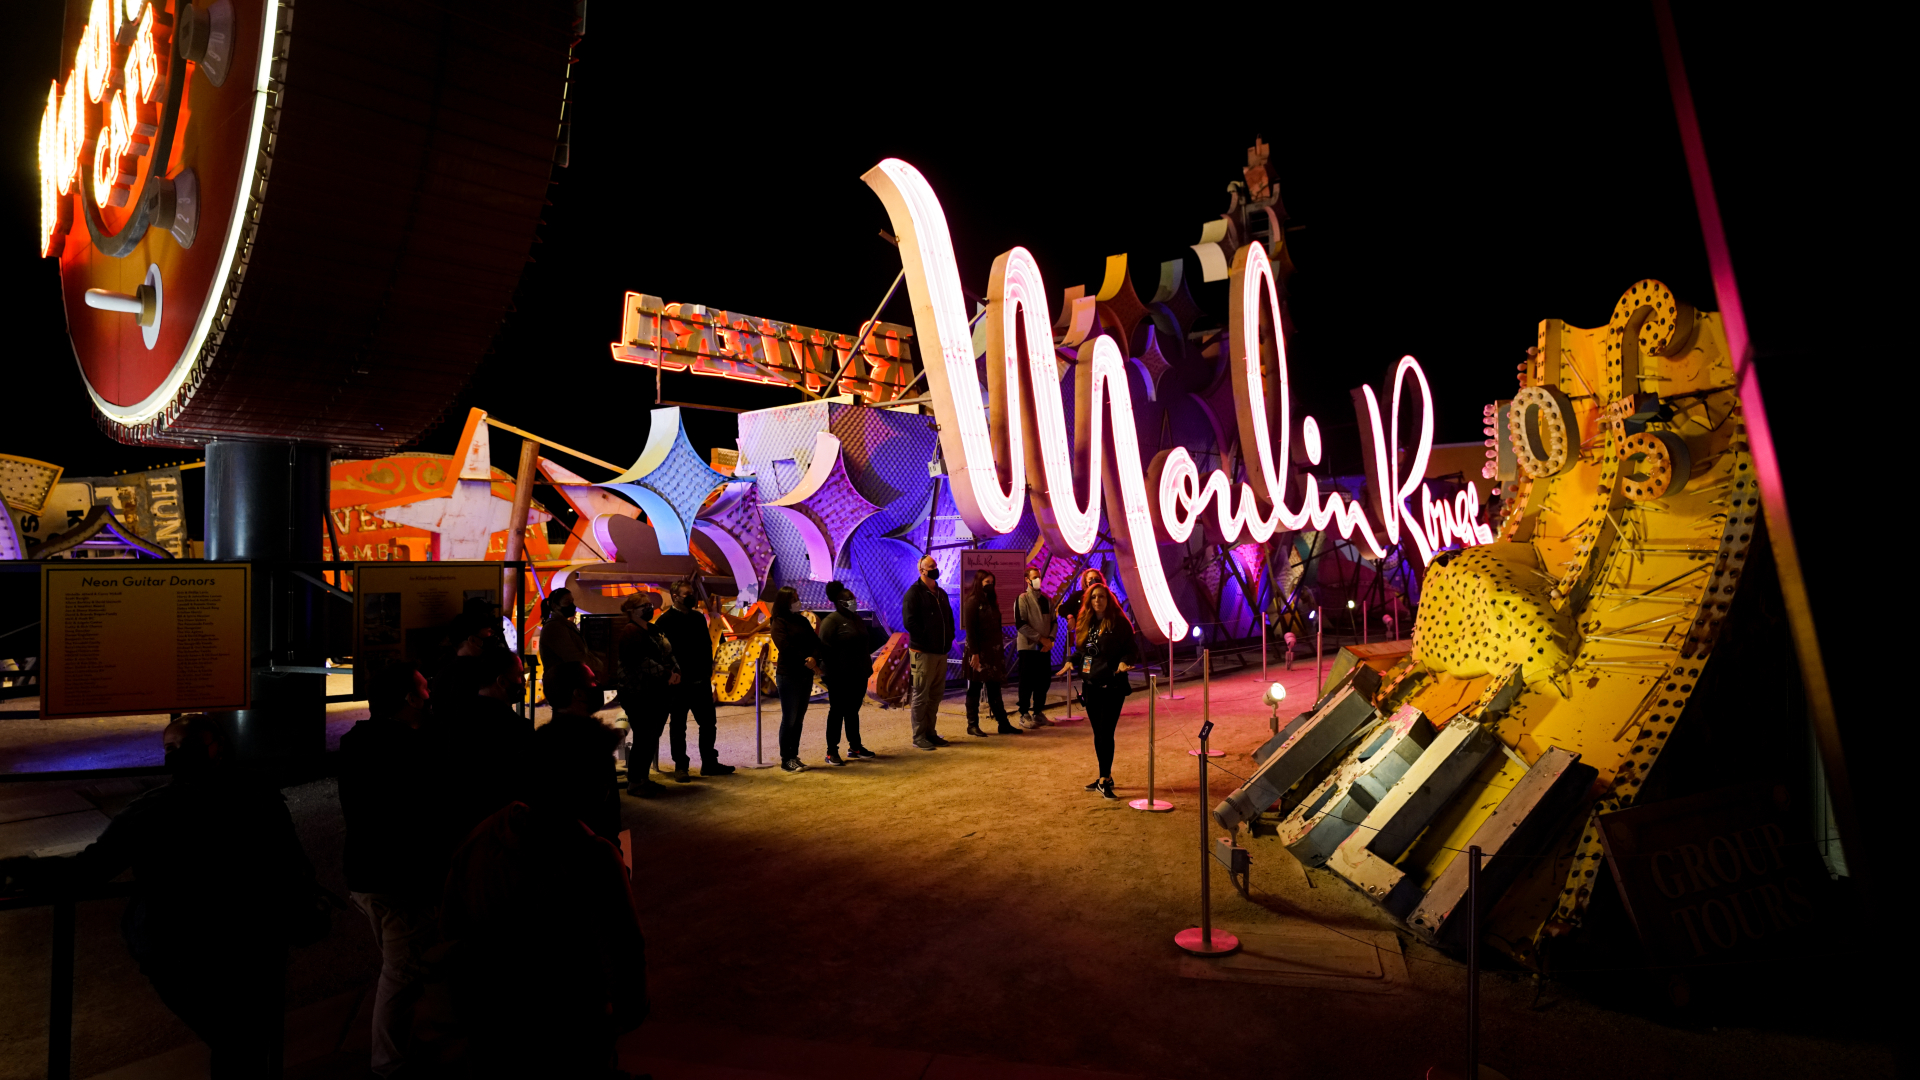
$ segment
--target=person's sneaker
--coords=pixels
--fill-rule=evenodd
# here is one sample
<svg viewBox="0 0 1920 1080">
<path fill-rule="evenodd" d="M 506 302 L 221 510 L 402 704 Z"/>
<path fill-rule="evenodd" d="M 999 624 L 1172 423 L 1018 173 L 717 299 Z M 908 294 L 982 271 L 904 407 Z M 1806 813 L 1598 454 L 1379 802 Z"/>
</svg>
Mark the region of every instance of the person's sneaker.
<svg viewBox="0 0 1920 1080">
<path fill-rule="evenodd" d="M 782 760 L 781 765 L 782 771 L 793 772 L 805 771 L 807 767 L 803 762 L 798 759 L 791 758 Z"/>
<path fill-rule="evenodd" d="M 998 720 L 997 724 L 996 733 L 1001 734 L 1020 734 L 1024 733 L 1021 729 L 1017 727 L 1007 718 L 1003 717 Z"/>
<path fill-rule="evenodd" d="M 716 762 L 710 762 L 702 765 L 700 775 L 704 777 L 711 776 L 722 776 L 731 775 L 736 772 L 736 767 Z"/>
<path fill-rule="evenodd" d="M 1096 792 L 1100 790 L 1102 781 L 1098 779 L 1084 786 L 1084 790 L 1091 792 Z"/>
<path fill-rule="evenodd" d="M 851 746 L 847 752 L 848 756 L 853 758 L 868 759 L 874 758 L 878 755 L 862 746 Z"/>
<path fill-rule="evenodd" d="M 1042 712 L 1035 712 L 1030 715 L 1028 722 L 1029 729 L 1036 729 L 1047 726 L 1054 726 L 1046 718 Z"/>
<path fill-rule="evenodd" d="M 672 776 L 675 782 L 684 784 L 690 782 L 689 764 L 685 763 L 676 763 Z"/>
<path fill-rule="evenodd" d="M 981 738 L 989 737 L 987 732 L 980 728 L 979 723 L 970 723 L 966 730 L 968 735 Z"/>
<path fill-rule="evenodd" d="M 929 736 L 930 741 L 937 747 L 943 747 L 951 745 L 949 741 L 937 735 Z"/>
<path fill-rule="evenodd" d="M 1100 793 L 1105 799 L 1116 800 L 1120 797 L 1116 794 L 1114 782 L 1109 778 L 1100 780 L 1098 784 L 1098 789 Z"/>
<path fill-rule="evenodd" d="M 828 750 L 825 756 L 826 763 L 835 766 L 844 766 L 848 763 L 837 750 Z"/>
<path fill-rule="evenodd" d="M 627 789 L 627 794 L 639 798 L 653 798 L 663 789 L 661 785 L 650 780 L 645 780 L 639 784 L 629 785 Z"/>
<path fill-rule="evenodd" d="M 912 741 L 912 745 L 917 749 L 925 751 L 932 751 L 938 749 L 936 743 L 930 740 L 916 739 Z"/>
</svg>

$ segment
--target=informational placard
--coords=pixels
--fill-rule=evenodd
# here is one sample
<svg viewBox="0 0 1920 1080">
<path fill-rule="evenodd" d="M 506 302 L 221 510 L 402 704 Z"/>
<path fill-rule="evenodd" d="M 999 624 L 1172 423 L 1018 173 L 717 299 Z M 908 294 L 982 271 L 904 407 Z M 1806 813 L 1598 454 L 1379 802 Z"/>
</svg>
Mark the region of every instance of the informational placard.
<svg viewBox="0 0 1920 1080">
<path fill-rule="evenodd" d="M 116 565 L 44 563 L 41 569 L 41 709 L 43 718 L 97 717 L 248 708 L 250 685 L 250 564 L 115 561 Z"/>
<path fill-rule="evenodd" d="M 961 568 L 958 588 L 962 593 L 971 586 L 976 571 L 984 570 L 993 575 L 995 592 L 1000 606 L 1003 625 L 1012 626 L 1015 620 L 1015 605 L 1024 585 L 1026 561 L 1024 554 L 1018 550 L 983 550 L 969 549 L 961 551 Z"/>
<path fill-rule="evenodd" d="M 355 606 L 354 695 L 364 697 L 369 693 L 373 676 L 392 662 L 408 660 L 430 667 L 450 656 L 459 643 L 450 639 L 452 623 L 470 601 L 484 601 L 497 615 L 501 603 L 502 569 L 498 562 L 419 562 L 361 563 L 356 568 L 353 594 Z"/>
</svg>

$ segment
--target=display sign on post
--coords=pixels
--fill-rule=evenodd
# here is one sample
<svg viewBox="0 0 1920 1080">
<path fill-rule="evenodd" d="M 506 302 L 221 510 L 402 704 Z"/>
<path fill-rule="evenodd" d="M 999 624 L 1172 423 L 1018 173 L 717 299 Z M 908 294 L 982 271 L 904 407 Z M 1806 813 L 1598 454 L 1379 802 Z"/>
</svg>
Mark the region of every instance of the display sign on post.
<svg viewBox="0 0 1920 1080">
<path fill-rule="evenodd" d="M 961 551 L 961 560 L 959 589 L 964 592 L 971 585 L 976 571 L 984 570 L 993 575 L 996 595 L 999 603 L 1003 626 L 1013 626 L 1015 621 L 1015 605 L 1024 585 L 1026 558 L 1021 550 L 986 550 L 970 549 Z"/>
<path fill-rule="evenodd" d="M 250 564 L 121 563 L 111 567 L 81 563 L 66 565 L 49 562 L 41 567 L 41 716 L 50 719 L 245 709 L 250 705 Z"/>
<path fill-rule="evenodd" d="M 470 601 L 483 600 L 497 616 L 501 603 L 502 574 L 499 562 L 397 562 L 393 563 L 360 563 L 355 571 L 354 594 L 355 613 L 354 696 L 366 698 L 374 675 L 389 664 L 406 659 L 429 666 L 458 647 L 459 642 L 449 640 L 450 625 Z"/>
</svg>

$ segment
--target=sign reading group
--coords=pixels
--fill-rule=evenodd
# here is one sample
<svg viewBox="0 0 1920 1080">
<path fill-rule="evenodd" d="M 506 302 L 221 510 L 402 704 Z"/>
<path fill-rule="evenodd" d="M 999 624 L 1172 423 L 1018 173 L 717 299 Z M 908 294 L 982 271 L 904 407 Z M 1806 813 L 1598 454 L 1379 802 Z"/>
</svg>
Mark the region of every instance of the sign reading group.
<svg viewBox="0 0 1920 1080">
<path fill-rule="evenodd" d="M 42 567 L 41 670 L 41 715 L 48 719 L 243 709 L 249 706 L 250 565 L 246 564 L 126 564 L 111 566 L 45 563 Z"/>
</svg>

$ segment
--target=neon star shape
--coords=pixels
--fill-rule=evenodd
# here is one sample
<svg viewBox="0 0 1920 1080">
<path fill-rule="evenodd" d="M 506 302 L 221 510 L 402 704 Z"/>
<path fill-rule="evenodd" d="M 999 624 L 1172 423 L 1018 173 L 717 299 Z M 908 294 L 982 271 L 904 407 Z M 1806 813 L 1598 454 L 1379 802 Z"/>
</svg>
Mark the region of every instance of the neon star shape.
<svg viewBox="0 0 1920 1080">
<path fill-rule="evenodd" d="M 802 536 L 810 559 L 810 578 L 823 582 L 833 580 L 833 569 L 845 544 L 861 523 L 881 508 L 863 498 L 848 478 L 839 440 L 827 431 L 816 432 L 815 446 L 809 467 L 798 486 L 782 497 L 763 505 L 785 516 Z"/>
<path fill-rule="evenodd" d="M 767 580 L 768 571 L 776 555 L 763 525 L 758 484 L 750 480 L 726 485 L 711 504 L 701 511 L 692 528 L 712 541 L 726 559 L 735 582 L 743 589 L 752 588 Z"/>
<path fill-rule="evenodd" d="M 691 555 L 689 532 L 700 509 L 716 488 L 728 483 L 728 478 L 711 468 L 692 447 L 685 434 L 679 407 L 652 409 L 648 441 L 636 463 L 620 475 L 597 486 L 620 492 L 642 508 L 654 528 L 662 555 Z"/>
</svg>

